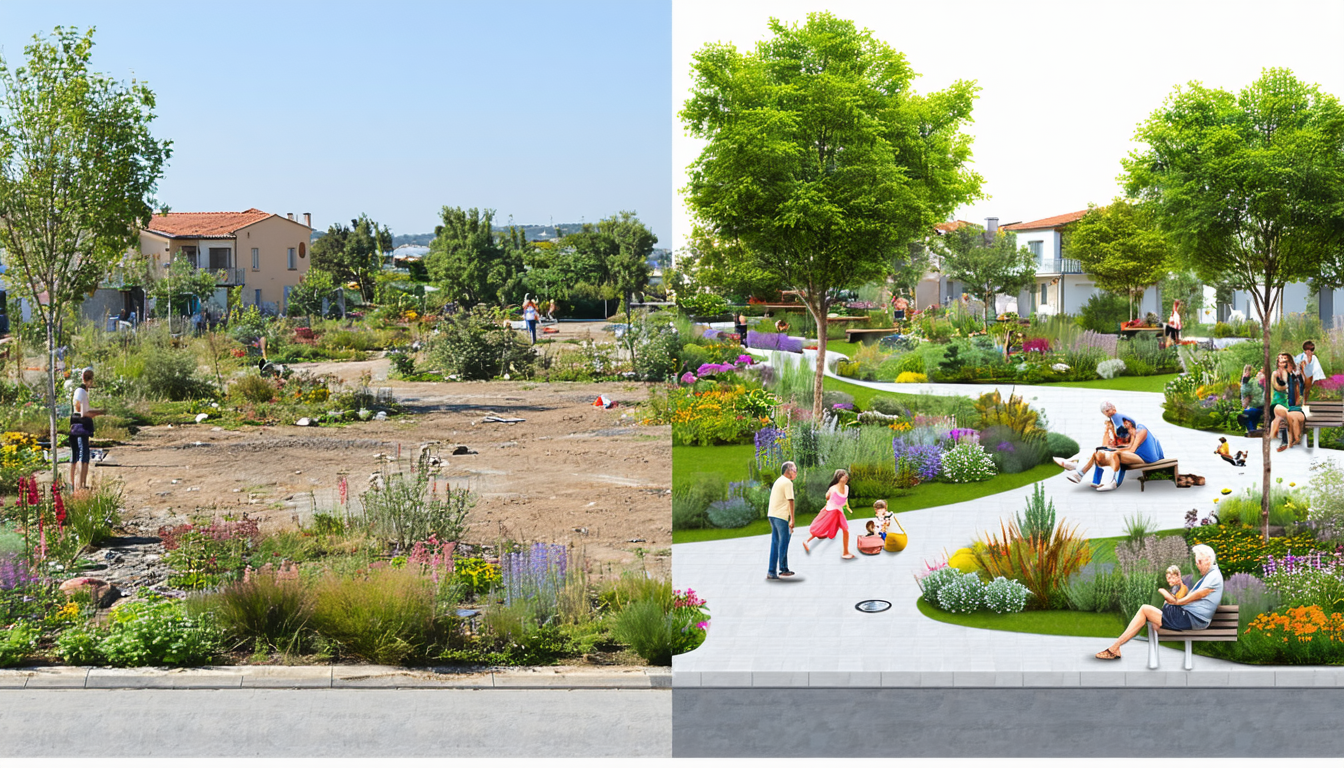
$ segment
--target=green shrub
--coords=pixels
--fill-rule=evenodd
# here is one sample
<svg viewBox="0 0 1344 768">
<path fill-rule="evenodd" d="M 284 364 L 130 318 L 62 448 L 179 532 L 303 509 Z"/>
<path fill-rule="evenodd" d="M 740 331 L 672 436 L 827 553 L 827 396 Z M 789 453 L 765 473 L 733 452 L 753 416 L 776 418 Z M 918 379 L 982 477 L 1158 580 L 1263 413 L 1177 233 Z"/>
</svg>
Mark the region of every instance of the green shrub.
<svg viewBox="0 0 1344 768">
<path fill-rule="evenodd" d="M 383 567 L 371 570 L 366 576 L 343 577 L 330 575 L 316 582 L 311 625 L 321 636 L 335 642 L 342 651 L 373 663 L 395 665 L 426 657 L 429 645 L 441 635 L 441 627 L 436 615 L 436 593 L 433 582 L 415 570 Z"/>
<path fill-rule="evenodd" d="M 1001 526 L 1001 535 L 988 534 L 974 549 L 977 560 L 990 577 L 1002 576 L 1020 582 L 1032 593 L 1034 602 L 1041 608 L 1059 608 L 1066 604 L 1067 598 L 1064 589 L 1070 578 L 1091 560 L 1091 549 L 1088 541 L 1080 537 L 1075 526 L 1058 525 L 1049 538 L 1027 538 L 1014 521 Z"/>
<path fill-rule="evenodd" d="M 720 475 L 712 473 L 702 473 L 694 475 L 688 482 L 674 484 L 672 498 L 673 530 L 684 530 L 713 527 L 706 515 L 710 503 L 726 498 L 728 485 L 726 480 Z"/>
<path fill-rule="evenodd" d="M 628 646 L 649 664 L 659 666 L 670 666 L 672 658 L 677 649 L 680 638 L 685 628 L 681 619 L 654 600 L 638 600 L 624 607 L 612 620 L 612 634 L 620 642 Z"/>
<path fill-rule="evenodd" d="M 372 534 L 404 551 L 413 544 L 434 537 L 441 541 L 458 541 L 465 530 L 467 515 L 476 503 L 475 496 L 464 487 L 454 488 L 445 483 L 442 490 L 432 486 L 429 467 L 423 465 L 410 470 L 385 466 L 381 484 L 375 484 L 361 496 L 362 522 Z"/>
<path fill-rule="evenodd" d="M 942 605 L 939 601 L 939 594 L 942 589 L 960 576 L 960 570 L 949 566 L 934 570 L 918 581 L 924 599 L 930 604 L 941 609 Z"/>
<path fill-rule="evenodd" d="M 142 352 L 144 361 L 143 387 L 150 397 L 174 401 L 186 400 L 209 396 L 212 391 L 210 385 L 197 378 L 198 361 L 195 354 L 189 349 L 174 349 L 169 346 L 145 345 Z"/>
<path fill-rule="evenodd" d="M 256 374 L 249 374 L 231 383 L 229 387 L 229 394 L 246 402 L 257 403 L 267 403 L 276 397 L 278 391 L 271 381 Z"/>
<path fill-rule="evenodd" d="M 823 391 L 823 406 L 827 409 L 831 409 L 837 404 L 846 404 L 853 405 L 855 401 L 854 396 L 847 392 L 840 390 L 832 390 L 828 389 Z"/>
<path fill-rule="evenodd" d="M 850 497 L 856 499 L 879 499 L 894 495 L 897 490 L 897 472 L 894 464 L 884 463 L 855 463 L 850 466 Z"/>
<path fill-rule="evenodd" d="M 953 613 L 972 613 L 984 605 L 985 588 L 977 573 L 960 573 L 938 591 L 938 599 L 941 609 Z"/>
<path fill-rule="evenodd" d="M 1104 291 L 1096 291 L 1085 303 L 1078 317 L 1078 323 L 1085 329 L 1100 333 L 1115 334 L 1121 324 L 1129 319 L 1130 309 L 1128 300 L 1124 297 Z"/>
<path fill-rule="evenodd" d="M 1035 483 L 1032 488 L 1032 493 L 1027 499 L 1027 505 L 1022 514 L 1018 519 L 1018 525 L 1024 537 L 1031 539 L 1044 539 L 1049 537 L 1054 529 L 1056 521 L 1056 512 L 1052 500 L 1046 497 L 1042 483 Z"/>
<path fill-rule="evenodd" d="M 1020 583 L 1000 576 L 995 578 L 988 584 L 984 586 L 983 597 L 984 606 L 998 613 L 1014 613 L 1022 611 L 1025 607 L 1030 592 Z"/>
<path fill-rule="evenodd" d="M 895 416 L 903 416 L 908 415 L 909 410 L 902 405 L 900 401 L 893 397 L 885 395 L 876 395 L 871 398 L 868 406 L 870 410 L 874 410 L 884 414 Z"/>
<path fill-rule="evenodd" d="M 1114 563 L 1090 563 L 1082 568 L 1075 576 L 1068 581 L 1065 590 L 1067 601 L 1071 608 L 1079 611 L 1105 613 L 1118 609 L 1120 592 L 1124 584 L 1124 574 Z"/>
<path fill-rule="evenodd" d="M 681 367 L 682 371 L 694 371 L 698 370 L 700 366 L 709 362 L 709 354 L 705 348 L 697 344 L 691 343 L 687 343 L 680 349 Z"/>
<path fill-rule="evenodd" d="M 735 496 L 727 499 L 711 502 L 706 509 L 706 514 L 711 525 L 716 528 L 740 528 L 746 525 L 756 518 L 756 511 L 747 500 L 739 496 Z"/>
<path fill-rule="evenodd" d="M 92 666 L 102 664 L 103 658 L 99 645 L 102 635 L 89 625 L 79 625 L 68 629 L 60 634 L 55 641 L 55 653 L 65 664 L 75 666 Z"/>
<path fill-rule="evenodd" d="M 1126 618 L 1134 616 L 1142 605 L 1160 605 L 1165 604 L 1156 590 L 1166 587 L 1165 579 L 1156 571 L 1138 570 L 1123 576 L 1123 583 L 1119 590 L 1118 601 L 1119 613 Z"/>
<path fill-rule="evenodd" d="M 36 645 L 41 633 L 38 628 L 24 621 L 19 621 L 14 624 L 6 631 L 0 634 L 0 667 L 16 666 L 26 660 L 36 649 Z"/>
<path fill-rule="evenodd" d="M 673 599 L 671 582 L 666 579 L 657 579 L 650 577 L 645 571 L 626 571 L 619 578 L 607 583 L 598 593 L 598 604 L 606 610 L 619 611 L 628 605 L 638 601 L 652 601 L 671 611 Z"/>
<path fill-rule="evenodd" d="M 120 525 L 121 492 L 119 486 L 112 484 L 97 484 L 87 493 L 70 494 L 64 501 L 67 514 L 65 523 L 81 548 L 95 545 L 110 536 L 114 528 Z"/>
<path fill-rule="evenodd" d="M 313 614 L 313 601 L 297 578 L 297 572 L 277 574 L 269 568 L 250 573 L 248 579 L 227 585 L 214 599 L 215 616 L 222 629 L 239 643 L 260 641 L 281 652 L 291 652 L 299 650 Z"/>
<path fill-rule="evenodd" d="M 221 635 L 210 614 L 188 616 L 183 605 L 175 601 L 128 603 L 113 610 L 107 634 L 99 641 L 98 652 L 109 665 L 121 667 L 164 666 L 197 666 L 209 663 L 218 655 L 221 647 Z"/>
<path fill-rule="evenodd" d="M 468 311 L 460 312 L 442 323 L 438 335 L 431 338 L 425 355 L 429 368 L 438 369 L 445 377 L 452 376 L 462 380 L 477 380 L 497 378 L 507 373 L 515 377 L 531 377 L 536 364 L 536 354 L 521 334 L 507 327 L 502 327 L 498 318 L 486 306 L 477 306 Z"/>
<path fill-rule="evenodd" d="M 1054 432 L 1048 432 L 1046 436 L 1046 448 L 1051 457 L 1067 458 L 1077 455 L 1080 449 L 1079 444 L 1072 438 L 1062 433 Z"/>
</svg>

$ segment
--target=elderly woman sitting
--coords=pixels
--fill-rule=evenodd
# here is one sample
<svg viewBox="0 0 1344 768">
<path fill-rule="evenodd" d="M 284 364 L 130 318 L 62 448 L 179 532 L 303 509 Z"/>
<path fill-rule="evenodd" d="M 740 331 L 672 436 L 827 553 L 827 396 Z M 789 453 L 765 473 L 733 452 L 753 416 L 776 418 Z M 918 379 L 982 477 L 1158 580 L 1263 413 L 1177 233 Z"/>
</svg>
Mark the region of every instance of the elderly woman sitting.
<svg viewBox="0 0 1344 768">
<path fill-rule="evenodd" d="M 1207 545 L 1199 544 L 1190 548 L 1201 576 L 1186 595 L 1178 599 L 1169 593 L 1163 595 L 1166 604 L 1160 609 L 1150 605 L 1143 605 L 1117 640 L 1111 646 L 1096 654 L 1096 658 L 1104 660 L 1117 660 L 1121 658 L 1119 647 L 1134 637 L 1144 625 L 1150 622 L 1161 628 L 1176 630 L 1203 629 L 1209 626 L 1220 603 L 1223 591 L 1223 578 L 1217 567 L 1214 550 Z"/>
</svg>

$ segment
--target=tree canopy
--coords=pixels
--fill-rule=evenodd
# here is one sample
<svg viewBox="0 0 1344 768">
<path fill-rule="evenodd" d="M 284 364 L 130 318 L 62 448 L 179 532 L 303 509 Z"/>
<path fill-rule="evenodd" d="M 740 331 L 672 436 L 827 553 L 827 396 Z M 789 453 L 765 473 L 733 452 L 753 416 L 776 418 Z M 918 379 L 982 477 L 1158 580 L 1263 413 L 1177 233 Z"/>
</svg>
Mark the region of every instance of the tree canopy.
<svg viewBox="0 0 1344 768">
<path fill-rule="evenodd" d="M 526 241 L 517 233 L 497 239 L 492 229 L 493 210 L 464 209 L 444 206 L 441 213 L 442 223 L 435 227 L 435 237 L 424 260 L 429 275 L 445 292 L 449 299 L 470 306 L 483 303 L 509 304 L 521 299 Z"/>
<path fill-rule="evenodd" d="M 1165 237 L 1157 226 L 1151 211 L 1122 198 L 1118 198 L 1106 206 L 1089 205 L 1087 213 L 1065 231 L 1064 245 L 1067 256 L 1078 260 L 1083 270 L 1092 276 L 1097 286 L 1103 290 L 1128 297 L 1132 317 L 1135 297 L 1163 279 L 1170 270 L 1170 256 Z"/>
<path fill-rule="evenodd" d="M 333 224 L 312 246 L 312 266 L 325 271 L 342 283 L 354 282 L 358 284 L 363 301 L 370 302 L 375 298 L 376 277 L 383 268 L 383 254 L 385 249 L 390 249 L 393 237 L 389 229 L 374 222 L 363 213 L 348 226 Z"/>
<path fill-rule="evenodd" d="M 56 445 L 55 386 L 55 342 L 68 307 L 98 286 L 129 249 L 138 248 L 138 229 L 148 224 L 153 208 L 151 196 L 171 151 L 171 142 L 155 139 L 148 128 L 154 118 L 155 96 L 145 84 L 133 81 L 128 85 L 89 69 L 94 32 L 57 27 L 50 38 L 37 37 L 24 50 L 27 64 L 14 68 L 0 58 L 0 243 L 16 293 L 28 297 L 46 330 L 48 357 L 48 391 L 52 445 Z M 52 450 L 53 473 L 57 454 Z"/>
<path fill-rule="evenodd" d="M 1193 82 L 1178 88 L 1139 126 L 1135 139 L 1145 145 L 1123 160 L 1126 193 L 1150 205 L 1178 260 L 1207 282 L 1224 282 L 1250 294 L 1262 321 L 1265 368 L 1271 371 L 1270 324 L 1286 284 L 1318 276 L 1344 245 L 1344 112 L 1337 98 L 1297 79 L 1288 69 L 1269 69 L 1237 94 Z M 1271 467 L 1268 430 L 1263 438 L 1262 521 L 1267 539 Z M 1269 412 L 1269 387 L 1264 405 Z"/>
<path fill-rule="evenodd" d="M 930 245 L 940 256 L 939 269 L 949 279 L 964 283 L 970 293 L 985 302 L 985 322 L 987 327 L 995 305 L 994 298 L 996 294 L 1016 295 L 1032 287 L 1035 281 L 1036 258 L 1027 248 L 1017 248 L 1015 235 L 1000 229 L 991 235 L 983 228 L 973 224 L 966 224 L 934 238 Z"/>
<path fill-rule="evenodd" d="M 685 197 L 698 223 L 718 242 L 739 242 L 752 263 L 802 294 L 810 312 L 824 329 L 829 290 L 864 283 L 886 275 L 895 253 L 950 216 L 957 206 L 979 197 L 982 179 L 969 168 L 971 138 L 960 131 L 969 120 L 977 86 L 961 80 L 943 91 L 920 96 L 910 87 L 915 75 L 904 56 L 853 23 L 825 13 L 813 13 L 799 26 L 770 19 L 771 36 L 746 54 L 727 44 L 708 44 L 694 55 L 692 92 L 680 115 L 690 134 L 708 144 L 690 167 Z M 826 339 L 820 334 L 814 393 L 814 413 L 820 415 Z"/>
</svg>

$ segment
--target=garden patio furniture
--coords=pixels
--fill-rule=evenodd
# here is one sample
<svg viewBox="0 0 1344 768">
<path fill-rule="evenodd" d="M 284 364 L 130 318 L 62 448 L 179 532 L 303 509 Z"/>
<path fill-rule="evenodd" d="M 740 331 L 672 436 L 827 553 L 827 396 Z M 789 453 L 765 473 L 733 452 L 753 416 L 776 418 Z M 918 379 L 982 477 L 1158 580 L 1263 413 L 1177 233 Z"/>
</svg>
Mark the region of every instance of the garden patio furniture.
<svg viewBox="0 0 1344 768">
<path fill-rule="evenodd" d="M 1178 466 L 1178 460 L 1174 458 L 1164 458 L 1158 461 L 1145 464 L 1126 466 L 1126 470 L 1142 472 L 1139 479 L 1142 493 L 1144 489 L 1144 483 L 1149 480 L 1164 480 L 1169 479 L 1174 482 L 1179 473 Z M 1159 473 L 1165 475 L 1167 469 L 1171 470 L 1171 477 L 1152 477 Z"/>
<path fill-rule="evenodd" d="M 1239 616 L 1239 607 L 1235 605 L 1219 605 L 1209 626 L 1203 629 L 1194 629 L 1182 631 L 1156 627 L 1152 622 L 1148 622 L 1149 653 L 1148 669 L 1159 669 L 1158 642 L 1162 641 L 1185 640 L 1185 654 L 1184 669 L 1188 671 L 1193 668 L 1192 642 L 1196 640 L 1206 642 L 1235 642 L 1238 638 Z"/>
<path fill-rule="evenodd" d="M 1319 446 L 1320 428 L 1332 428 L 1344 427 L 1344 402 L 1338 401 L 1326 401 L 1314 400 L 1307 403 L 1311 414 L 1305 423 L 1305 428 L 1311 428 L 1313 433 L 1312 450 Z"/>
</svg>

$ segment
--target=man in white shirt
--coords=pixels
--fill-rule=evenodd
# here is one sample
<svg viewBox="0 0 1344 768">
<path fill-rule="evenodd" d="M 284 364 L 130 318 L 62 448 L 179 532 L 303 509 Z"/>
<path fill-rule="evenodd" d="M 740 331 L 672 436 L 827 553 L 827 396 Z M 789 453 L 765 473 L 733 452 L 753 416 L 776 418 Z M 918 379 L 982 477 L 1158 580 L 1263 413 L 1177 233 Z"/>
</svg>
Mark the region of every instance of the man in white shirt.
<svg viewBox="0 0 1344 768">
<path fill-rule="evenodd" d="M 1305 385 L 1303 398 L 1304 402 L 1309 399 L 1313 383 L 1325 379 L 1325 373 L 1318 357 L 1314 355 L 1314 342 L 1308 339 L 1303 345 L 1303 353 L 1296 356 L 1295 360 L 1304 379 Z"/>
<path fill-rule="evenodd" d="M 795 575 L 788 569 L 787 558 L 787 551 L 795 523 L 795 502 L 793 480 L 797 475 L 797 468 L 793 461 L 783 463 L 781 475 L 772 486 L 768 510 L 768 519 L 771 525 L 771 552 L 767 580 L 774 580 Z"/>
</svg>

